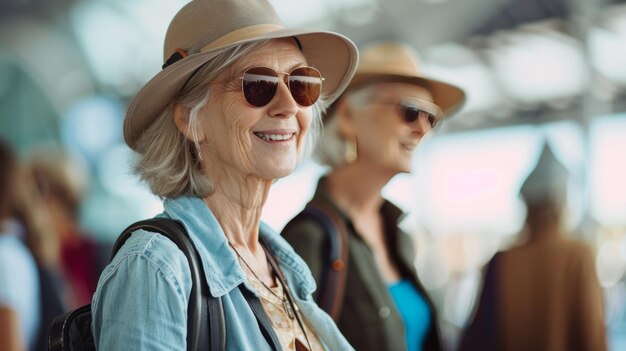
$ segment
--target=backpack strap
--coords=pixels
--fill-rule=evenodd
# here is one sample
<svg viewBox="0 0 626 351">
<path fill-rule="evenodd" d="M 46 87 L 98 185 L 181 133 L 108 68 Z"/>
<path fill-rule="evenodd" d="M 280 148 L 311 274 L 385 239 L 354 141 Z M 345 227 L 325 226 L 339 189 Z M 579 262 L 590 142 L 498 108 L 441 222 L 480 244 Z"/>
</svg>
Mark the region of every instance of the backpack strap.
<svg viewBox="0 0 626 351">
<path fill-rule="evenodd" d="M 182 224 L 175 220 L 164 218 L 153 218 L 134 223 L 125 229 L 114 244 L 111 256 L 111 260 L 135 230 L 143 230 L 159 233 L 175 243 L 178 248 L 183 252 L 188 261 L 192 280 L 192 287 L 189 299 L 187 329 L 187 350 L 205 350 L 216 351 L 225 349 L 225 326 L 224 315 L 221 297 L 213 297 L 209 294 L 208 287 L 204 274 L 200 256 Z"/>
<path fill-rule="evenodd" d="M 345 291 L 349 253 L 348 234 L 346 226 L 337 212 L 330 206 L 319 201 L 312 200 L 296 218 L 302 220 L 307 219 L 311 219 L 321 226 L 324 234 L 329 245 L 328 255 L 325 262 L 321 277 L 319 290 L 318 301 L 319 306 L 324 310 L 336 321 L 342 308 Z"/>
</svg>

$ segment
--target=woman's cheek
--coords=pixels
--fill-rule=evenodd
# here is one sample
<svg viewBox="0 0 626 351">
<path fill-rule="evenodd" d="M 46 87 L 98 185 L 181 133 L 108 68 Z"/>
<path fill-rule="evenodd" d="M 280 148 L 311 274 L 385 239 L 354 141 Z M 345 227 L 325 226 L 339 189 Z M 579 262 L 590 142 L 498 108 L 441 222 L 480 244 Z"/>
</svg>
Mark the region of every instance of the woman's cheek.
<svg viewBox="0 0 626 351">
<path fill-rule="evenodd" d="M 301 119 L 299 119 L 300 123 L 299 124 L 300 130 L 298 144 L 298 155 L 301 156 L 306 138 L 310 130 L 312 123 L 312 111 L 309 107 L 307 112 L 306 110 L 304 117 L 303 115 Z"/>
</svg>

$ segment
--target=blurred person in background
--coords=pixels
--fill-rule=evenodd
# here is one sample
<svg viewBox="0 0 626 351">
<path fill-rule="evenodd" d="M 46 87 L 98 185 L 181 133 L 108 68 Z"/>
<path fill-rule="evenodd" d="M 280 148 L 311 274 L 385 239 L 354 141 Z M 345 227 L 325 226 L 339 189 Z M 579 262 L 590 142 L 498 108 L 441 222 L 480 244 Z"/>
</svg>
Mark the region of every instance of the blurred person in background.
<svg viewBox="0 0 626 351">
<path fill-rule="evenodd" d="M 59 288 L 62 283 L 57 272 L 58 262 L 58 246 L 54 235 L 49 231 L 50 223 L 46 213 L 41 211 L 42 206 L 29 173 L 24 170 L 9 145 L 0 140 L 0 349 L 9 351 L 26 350 L 47 350 L 47 335 L 48 327 L 55 316 L 66 310 L 61 302 Z"/>
<path fill-rule="evenodd" d="M 97 241 L 81 227 L 79 217 L 81 204 L 88 188 L 88 170 L 77 158 L 64 149 L 57 147 L 45 147 L 32 152 L 27 159 L 27 165 L 35 180 L 41 199 L 53 225 L 51 229 L 58 239 L 60 247 L 60 258 L 61 270 L 67 282 L 67 286 L 64 290 L 65 300 L 71 309 L 91 302 L 92 295 L 95 291 L 99 275 L 107 263 L 111 248 Z"/>
<path fill-rule="evenodd" d="M 482 350 L 525 351 L 603 351 L 607 349 L 606 333 L 604 323 L 602 293 L 596 274 L 594 257 L 590 249 L 585 243 L 566 237 L 563 227 L 563 221 L 567 196 L 567 170 L 556 158 L 546 142 L 535 168 L 522 185 L 520 194 L 526 204 L 527 210 L 524 235 L 519 246 L 496 254 L 486 267 L 482 291 L 474 317 L 462 337 L 459 350 L 464 351 Z"/>
<path fill-rule="evenodd" d="M 37 331 L 40 325 L 39 306 L 39 293 L 40 289 L 35 260 L 24 241 L 24 231 L 21 224 L 14 217 L 13 209 L 15 201 L 17 184 L 19 177 L 18 163 L 15 155 L 7 144 L 1 141 L 0 146 L 0 286 L 0 345 L 3 350 L 31 350 L 35 343 Z"/>
<path fill-rule="evenodd" d="M 423 77 L 420 73 L 417 58 L 408 46 L 395 42 L 377 42 L 360 51 L 360 62 L 354 78 L 346 91 L 333 106 L 325 121 L 325 131 L 317 151 L 318 160 L 332 168 L 328 174 L 320 179 L 312 202 L 324 207 L 339 218 L 338 225 L 346 229 L 348 257 L 345 268 L 345 291 L 334 291 L 342 301 L 338 311 L 332 311 L 340 330 L 357 350 L 442 350 L 442 345 L 434 307 L 416 274 L 414 245 L 411 237 L 398 228 L 398 223 L 403 215 L 401 210 L 382 197 L 381 190 L 396 174 L 412 172 L 412 156 L 421 139 L 447 115 L 460 106 L 464 100 L 464 92 L 455 86 Z M 320 296 L 326 288 L 324 279 L 330 272 L 326 269 L 330 238 L 319 220 L 299 215 L 287 224 L 282 234 L 310 266 L 319 288 L 316 297 L 321 304 Z"/>
<path fill-rule="evenodd" d="M 177 13 L 170 24 L 165 39 L 163 69 L 133 98 L 125 118 L 124 135 L 126 143 L 139 154 L 135 170 L 155 194 L 165 199 L 162 217 L 174 219 L 183 224 L 200 254 L 210 295 L 221 298 L 225 324 L 227 350 L 352 350 L 329 316 L 316 305 L 311 296 L 315 284 L 306 265 L 280 235 L 259 221 L 263 207 L 273 181 L 291 173 L 314 140 L 321 123 L 321 112 L 340 95 L 354 74 L 358 53 L 351 41 L 337 33 L 285 28 L 270 3 L 263 0 L 192 0 Z M 92 304 L 94 337 L 98 350 L 184 350 L 186 345 L 188 305 L 191 287 L 190 271 L 185 255 L 164 236 L 138 229 L 127 241 L 102 273 Z M 270 264 L 274 257 L 279 265 Z"/>
</svg>

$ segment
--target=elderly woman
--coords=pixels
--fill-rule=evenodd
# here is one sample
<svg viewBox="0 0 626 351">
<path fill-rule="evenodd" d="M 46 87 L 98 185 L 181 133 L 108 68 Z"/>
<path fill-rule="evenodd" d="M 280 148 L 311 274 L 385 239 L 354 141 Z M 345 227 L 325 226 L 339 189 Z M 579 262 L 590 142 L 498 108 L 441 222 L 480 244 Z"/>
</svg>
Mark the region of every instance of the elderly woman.
<svg viewBox="0 0 626 351">
<path fill-rule="evenodd" d="M 155 194 L 165 199 L 163 217 L 175 219 L 183 224 L 199 252 L 211 295 L 221 297 L 225 321 L 227 350 L 352 350 L 329 316 L 319 309 L 311 297 L 314 281 L 306 265 L 279 235 L 260 222 L 261 212 L 270 187 L 275 180 L 291 173 L 314 138 L 325 106 L 336 99 L 347 85 L 356 68 L 357 52 L 353 42 L 337 34 L 284 28 L 271 5 L 265 0 L 193 0 L 179 11 L 170 24 L 165 41 L 165 66 L 134 98 L 125 117 L 124 134 L 127 144 L 138 153 L 137 172 Z M 92 303 L 94 339 L 99 350 L 185 350 L 187 328 L 186 319 L 191 283 L 186 257 L 164 236 L 139 229 L 125 244 L 102 274 Z M 251 292 L 259 299 L 272 327 L 266 328 L 247 301 L 243 291 Z M 275 271 L 267 261 L 274 258 L 280 263 Z M 277 276 L 284 276 L 287 284 L 283 285 Z"/>
<path fill-rule="evenodd" d="M 371 45 L 361 52 L 359 67 L 351 84 L 327 117 L 325 134 L 317 151 L 320 160 L 333 168 L 330 173 L 321 179 L 310 206 L 324 209 L 326 218 L 334 221 L 335 232 L 331 233 L 319 217 L 305 216 L 306 210 L 287 225 L 282 234 L 309 265 L 320 288 L 315 298 L 336 318 L 340 330 L 357 350 L 440 350 L 441 346 L 434 308 L 419 280 L 414 267 L 415 257 L 411 238 L 400 230 L 397 224 L 402 215 L 400 210 L 382 197 L 381 190 L 395 174 L 410 172 L 412 168 L 412 156 L 421 139 L 448 113 L 457 108 L 464 99 L 464 93 L 454 86 L 419 76 L 416 58 L 410 50 L 400 43 L 384 42 Z M 329 263 L 328 247 L 342 231 L 345 238 L 341 244 L 347 252 L 347 261 Z M 329 279 L 334 270 L 344 270 L 343 279 Z"/>
</svg>

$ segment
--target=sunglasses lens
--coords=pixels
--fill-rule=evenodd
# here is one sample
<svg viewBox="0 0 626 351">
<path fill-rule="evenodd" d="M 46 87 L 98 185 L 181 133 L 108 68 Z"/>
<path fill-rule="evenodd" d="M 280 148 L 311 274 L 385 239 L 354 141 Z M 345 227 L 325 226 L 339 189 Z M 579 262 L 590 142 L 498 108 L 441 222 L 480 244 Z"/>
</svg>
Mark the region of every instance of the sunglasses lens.
<svg viewBox="0 0 626 351">
<path fill-rule="evenodd" d="M 267 105 L 273 98 L 277 90 L 279 78 L 276 72 L 269 68 L 261 67 L 255 67 L 247 70 L 243 75 L 243 90 L 245 99 L 252 105 L 256 107 L 261 107 Z"/>
<path fill-rule="evenodd" d="M 421 111 L 420 110 L 416 108 L 411 106 L 401 105 L 402 111 L 403 109 L 403 114 L 405 122 L 410 123 L 416 122 L 418 118 Z"/>
<path fill-rule="evenodd" d="M 427 118 L 432 129 L 433 128 L 437 125 L 437 120 L 435 116 L 431 114 L 427 113 Z"/>
<path fill-rule="evenodd" d="M 318 99 L 320 95 L 322 86 L 322 80 L 320 72 L 313 68 L 307 67 L 300 67 L 293 70 L 288 77 L 288 82 L 289 88 L 294 99 L 300 106 L 307 107 L 313 105 Z"/>
<path fill-rule="evenodd" d="M 437 122 L 436 118 L 434 115 L 424 111 L 416 107 L 412 106 L 404 105 L 400 105 L 403 111 L 403 115 L 405 122 L 409 123 L 413 123 L 418 120 L 419 116 L 421 115 L 425 116 L 429 123 L 431 128 L 435 126 Z"/>
</svg>

